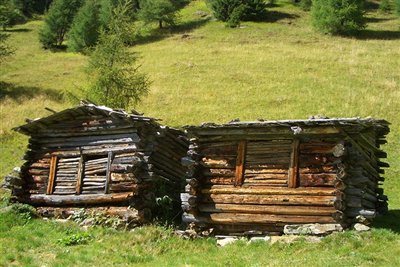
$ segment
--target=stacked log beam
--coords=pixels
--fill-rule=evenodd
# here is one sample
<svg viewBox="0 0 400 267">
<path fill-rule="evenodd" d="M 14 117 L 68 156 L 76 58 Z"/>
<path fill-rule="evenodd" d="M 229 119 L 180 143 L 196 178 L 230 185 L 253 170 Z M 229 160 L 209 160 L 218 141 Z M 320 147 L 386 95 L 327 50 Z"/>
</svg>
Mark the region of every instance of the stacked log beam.
<svg viewBox="0 0 400 267">
<path fill-rule="evenodd" d="M 379 147 L 388 131 L 388 123 L 384 121 L 351 119 L 339 119 L 335 120 L 324 120 L 233 123 L 223 125 L 207 124 L 198 127 L 192 126 L 187 127 L 190 143 L 186 156 L 180 161 L 186 168 L 186 183 L 185 190 L 181 195 L 184 222 L 193 223 L 201 227 L 211 227 L 222 233 L 233 233 L 249 231 L 281 231 L 286 224 L 337 223 L 347 227 L 355 222 L 369 220 L 387 208 L 386 199 L 380 186 L 382 170 L 387 164 L 378 160 L 386 155 Z"/>
</svg>

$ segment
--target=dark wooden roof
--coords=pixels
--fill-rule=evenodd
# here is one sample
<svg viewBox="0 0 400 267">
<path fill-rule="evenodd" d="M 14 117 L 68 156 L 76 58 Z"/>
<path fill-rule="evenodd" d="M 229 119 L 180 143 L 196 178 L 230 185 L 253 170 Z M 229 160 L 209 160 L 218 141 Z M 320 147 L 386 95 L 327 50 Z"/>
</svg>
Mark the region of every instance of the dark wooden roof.
<svg viewBox="0 0 400 267">
<path fill-rule="evenodd" d="M 190 132 L 194 133 L 198 133 L 206 131 L 209 132 L 209 131 L 225 129 L 229 131 L 229 129 L 235 130 L 258 129 L 278 128 L 285 129 L 290 128 L 295 133 L 300 133 L 302 128 L 329 127 L 335 127 L 341 129 L 348 130 L 351 132 L 358 132 L 371 127 L 375 128 L 375 129 L 379 135 L 385 135 L 389 133 L 389 122 L 383 119 L 365 118 L 312 118 L 305 120 L 268 120 L 244 121 L 234 120 L 226 124 L 204 123 L 199 126 L 185 126 L 184 128 Z"/>
<path fill-rule="evenodd" d="M 148 122 L 160 126 L 157 122 L 159 119 L 144 116 L 137 112 L 133 110 L 132 113 L 128 113 L 123 110 L 119 109 L 114 109 L 104 106 L 100 106 L 90 103 L 82 101 L 80 105 L 76 107 L 71 108 L 58 112 L 46 117 L 32 120 L 26 124 L 12 129 L 14 130 L 27 135 L 31 135 L 37 132 L 42 129 L 49 128 L 54 124 L 68 120 L 73 120 L 78 117 L 87 115 L 92 116 L 100 115 L 100 116 L 116 118 L 128 122 L 126 123 L 139 122 Z"/>
</svg>

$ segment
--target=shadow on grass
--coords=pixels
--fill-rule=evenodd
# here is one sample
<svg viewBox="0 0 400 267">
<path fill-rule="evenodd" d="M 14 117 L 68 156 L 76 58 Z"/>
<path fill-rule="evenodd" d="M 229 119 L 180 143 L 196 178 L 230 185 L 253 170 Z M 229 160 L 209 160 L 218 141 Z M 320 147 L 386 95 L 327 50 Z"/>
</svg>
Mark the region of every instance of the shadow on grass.
<svg viewBox="0 0 400 267">
<path fill-rule="evenodd" d="M 379 9 L 379 3 L 371 1 L 365 1 L 365 9 L 370 10 L 375 10 Z"/>
<path fill-rule="evenodd" d="M 382 216 L 375 218 L 373 222 L 373 227 L 375 228 L 379 228 L 388 229 L 396 233 L 400 233 L 400 210 L 388 210 L 390 211 L 386 214 Z"/>
<path fill-rule="evenodd" d="M 36 87 L 30 86 L 17 86 L 13 84 L 0 81 L 0 100 L 1 100 L 7 97 L 11 98 L 17 101 L 21 101 L 23 97 L 24 98 L 31 98 L 37 96 L 45 96 L 52 100 L 59 102 L 61 101 L 63 97 L 61 93 L 53 89 L 44 89 Z"/>
<path fill-rule="evenodd" d="M 6 29 L 5 32 L 29 32 L 33 31 L 31 29 L 23 28 L 14 29 L 12 28 L 8 28 L 10 29 Z"/>
<path fill-rule="evenodd" d="M 367 19 L 366 17 L 366 22 L 369 23 L 377 23 L 391 20 L 394 18 L 382 18 L 368 17 Z"/>
<path fill-rule="evenodd" d="M 146 36 L 141 36 L 137 37 L 137 40 L 133 43 L 136 44 L 145 44 L 153 42 L 156 42 L 169 37 L 174 34 L 179 34 L 188 32 L 198 28 L 206 24 L 206 23 L 212 18 L 208 17 L 203 19 L 198 20 L 188 21 L 184 23 L 182 23 L 170 28 L 156 29 L 151 30 Z"/>
<path fill-rule="evenodd" d="M 258 21 L 264 22 L 268 22 L 273 23 L 281 20 L 288 19 L 295 19 L 299 17 L 298 15 L 286 13 L 285 12 L 273 11 L 267 11 L 267 12 L 264 18 Z"/>
<path fill-rule="evenodd" d="M 400 39 L 400 31 L 392 31 L 382 30 L 384 31 L 376 30 L 364 30 L 359 33 L 360 34 L 353 36 L 357 39 L 362 40 L 395 40 Z"/>
</svg>

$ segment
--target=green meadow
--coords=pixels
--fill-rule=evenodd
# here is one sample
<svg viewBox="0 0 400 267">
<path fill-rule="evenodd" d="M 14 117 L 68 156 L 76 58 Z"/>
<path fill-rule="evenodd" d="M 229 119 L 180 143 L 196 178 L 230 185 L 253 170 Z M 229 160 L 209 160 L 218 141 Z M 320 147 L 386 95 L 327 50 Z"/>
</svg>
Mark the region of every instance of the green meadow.
<svg viewBox="0 0 400 267">
<path fill-rule="evenodd" d="M 69 266 L 73 265 L 102 266 L 129 266 L 135 264 L 146 266 L 278 266 L 295 264 L 301 266 L 400 266 L 400 143 L 400 19 L 394 14 L 383 14 L 371 4 L 366 14 L 368 21 L 367 28 L 355 37 L 321 35 L 310 28 L 310 14 L 293 5 L 290 0 L 281 0 L 273 7 L 268 8 L 268 18 L 261 22 L 243 22 L 240 28 L 230 29 L 210 16 L 202 17 L 197 15 L 199 10 L 211 13 L 204 1 L 193 1 L 180 11 L 177 28 L 159 30 L 149 25 L 141 30 L 141 35 L 131 49 L 136 52 L 143 72 L 148 74 L 151 81 L 150 92 L 139 105 L 132 107 L 146 115 L 161 118 L 165 124 L 177 127 L 204 122 L 224 123 L 237 118 L 242 120 L 271 119 L 304 119 L 314 115 L 333 117 L 367 117 L 382 118 L 391 122 L 391 133 L 387 136 L 388 144 L 382 147 L 388 154 L 387 162 L 392 166 L 386 170 L 384 188 L 389 198 L 389 214 L 377 219 L 372 231 L 362 234 L 351 231 L 326 237 L 321 243 L 309 243 L 302 240 L 289 244 L 247 243 L 243 241 L 223 248 L 216 247 L 214 239 L 182 240 L 172 235 L 172 230 L 159 226 L 146 226 L 129 232 L 98 228 L 85 230 L 72 223 L 60 223 L 27 218 L 12 211 L 0 213 L 0 266 Z M 0 67 L 0 133 L 1 151 L 0 172 L 1 178 L 19 165 L 27 144 L 27 138 L 11 129 L 25 123 L 25 118 L 36 118 L 51 114 L 43 108 L 48 107 L 58 111 L 77 104 L 87 84 L 85 73 L 87 57 L 77 53 L 43 50 L 38 42 L 38 32 L 44 21 L 38 19 L 14 27 L 9 31 L 11 44 L 17 51 Z M 70 246 L 61 241 L 70 236 L 78 237 L 89 232 L 90 238 L 81 244 Z M 4 200 L 2 206 L 9 195 L 4 189 L 0 194 Z"/>
</svg>

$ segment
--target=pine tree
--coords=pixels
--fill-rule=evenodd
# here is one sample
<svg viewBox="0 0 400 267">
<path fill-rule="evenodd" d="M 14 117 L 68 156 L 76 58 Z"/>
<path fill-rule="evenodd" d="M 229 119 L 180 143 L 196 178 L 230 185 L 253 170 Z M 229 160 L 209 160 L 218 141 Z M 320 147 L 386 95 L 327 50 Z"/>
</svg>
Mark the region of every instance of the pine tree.
<svg viewBox="0 0 400 267">
<path fill-rule="evenodd" d="M 400 16 L 400 0 L 395 0 L 395 6 L 397 14 Z"/>
<path fill-rule="evenodd" d="M 46 14 L 44 27 L 41 30 L 39 34 L 39 39 L 42 44 L 44 48 L 49 48 L 59 46 L 61 46 L 64 40 L 66 34 L 70 28 L 74 17 L 76 13 L 82 4 L 84 0 L 54 0 L 50 6 L 48 13 Z"/>
<path fill-rule="evenodd" d="M 267 3 L 263 0 L 208 0 L 210 7 L 213 11 L 214 15 L 217 19 L 227 23 L 227 26 L 231 27 L 235 27 L 239 25 L 241 20 L 248 21 L 253 21 L 262 20 L 266 15 L 266 11 Z"/>
<path fill-rule="evenodd" d="M 331 34 L 353 34 L 359 31 L 365 27 L 364 8 L 364 0 L 314 0 L 311 9 L 313 26 L 320 32 Z"/>
<path fill-rule="evenodd" d="M 130 1 L 124 4 L 120 3 L 113 11 L 109 26 L 107 30 L 103 29 L 100 32 L 99 41 L 94 51 L 89 58 L 89 64 L 87 72 L 91 80 L 91 85 L 87 92 L 87 97 L 98 104 L 102 104 L 116 108 L 127 108 L 134 104 L 138 103 L 143 95 L 147 93 L 149 85 L 147 76 L 139 72 L 139 66 L 135 65 L 136 60 L 136 56 L 128 50 L 124 41 L 124 37 L 129 33 L 130 27 L 129 23 L 130 19 L 127 15 L 131 7 Z"/>
<path fill-rule="evenodd" d="M 93 47 L 97 43 L 99 34 L 100 26 L 99 14 L 100 6 L 97 0 L 86 0 L 85 4 L 80 8 L 73 21 L 71 29 L 68 35 L 68 46 L 69 50 L 77 52 L 83 52 L 87 49 Z"/>
<path fill-rule="evenodd" d="M 10 27 L 20 22 L 23 22 L 25 18 L 24 17 L 22 12 L 17 4 L 14 0 L 0 0 L 0 26 L 4 29 L 2 30 L 6 30 L 6 28 Z"/>
<path fill-rule="evenodd" d="M 12 48 L 6 43 L 8 38 L 9 38 L 9 35 L 5 33 L 0 32 L 0 63 L 2 63 L 6 58 L 14 53 L 14 49 Z"/>
<path fill-rule="evenodd" d="M 379 8 L 381 12 L 386 13 L 390 13 L 392 10 L 392 4 L 390 0 L 382 0 L 380 3 Z"/>
<path fill-rule="evenodd" d="M 138 18 L 146 23 L 158 22 L 159 28 L 164 28 L 165 24 L 170 25 L 174 25 L 177 17 L 176 13 L 179 8 L 179 3 L 175 1 L 171 0 L 140 0 L 140 9 L 138 13 Z"/>
</svg>

